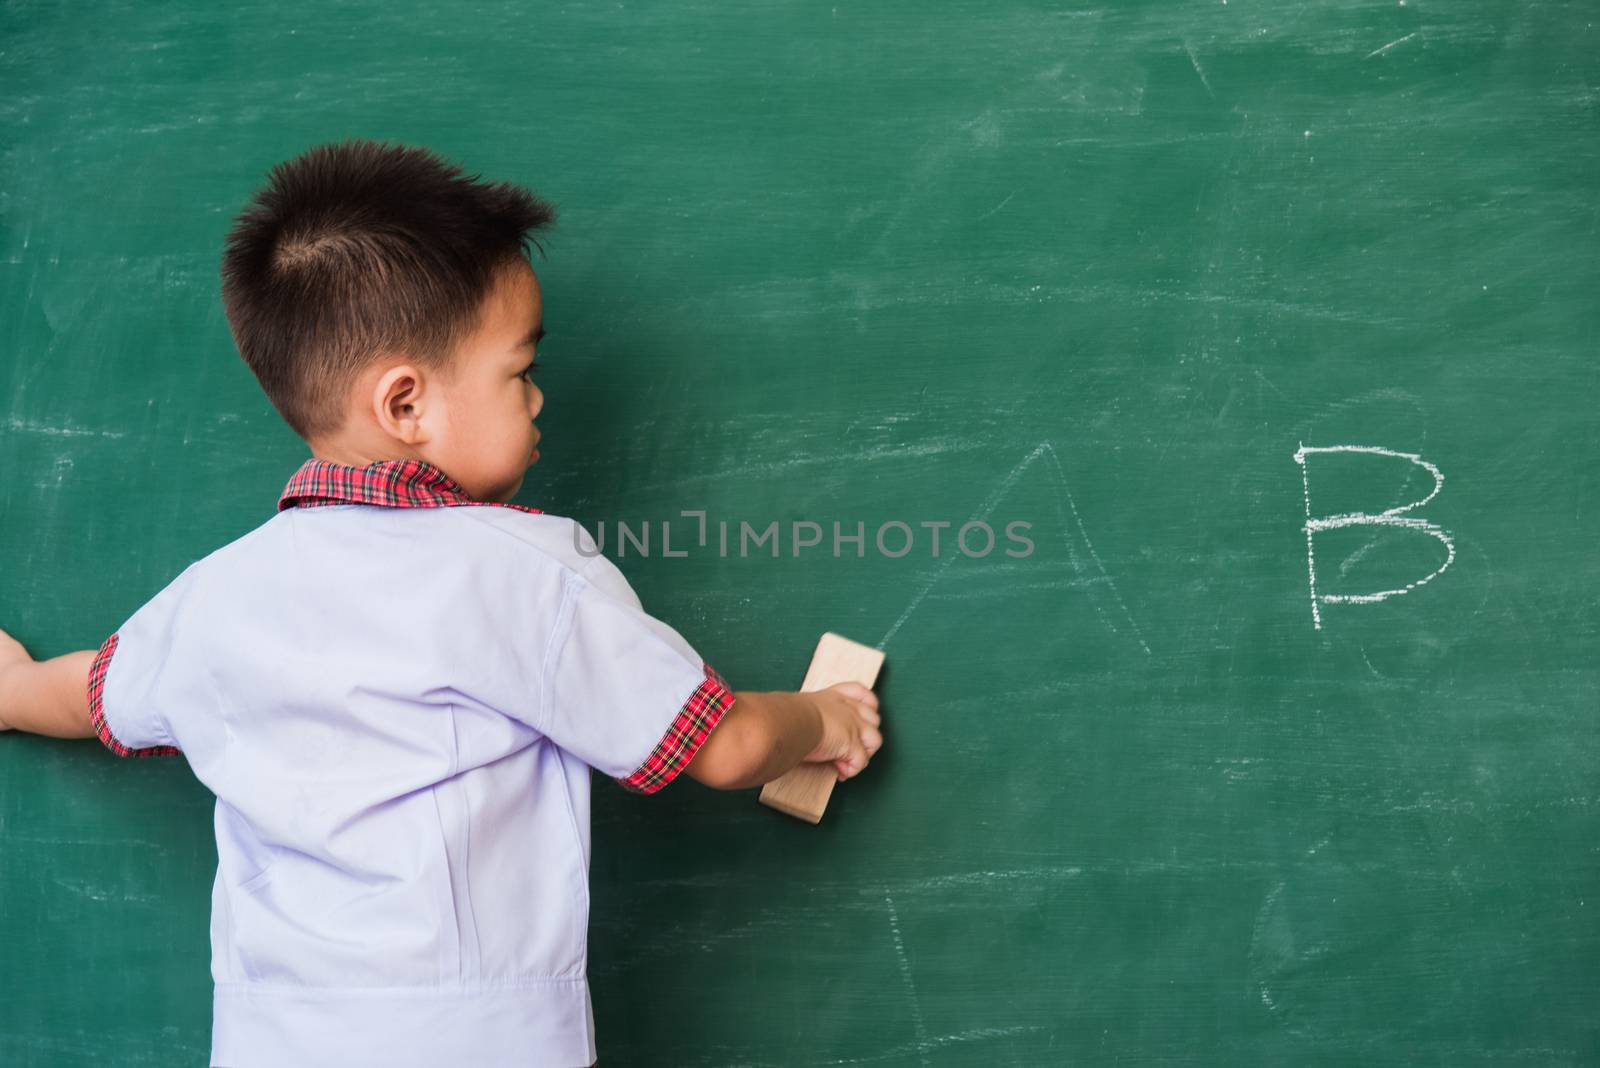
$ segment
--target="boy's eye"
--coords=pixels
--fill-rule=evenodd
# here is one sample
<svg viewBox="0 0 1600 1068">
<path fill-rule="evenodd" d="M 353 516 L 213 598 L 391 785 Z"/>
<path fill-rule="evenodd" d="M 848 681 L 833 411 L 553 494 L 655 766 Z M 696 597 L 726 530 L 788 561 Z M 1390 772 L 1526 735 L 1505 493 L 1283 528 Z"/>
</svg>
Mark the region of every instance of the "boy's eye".
<svg viewBox="0 0 1600 1068">
<path fill-rule="evenodd" d="M 541 368 L 541 366 L 536 360 L 527 366 L 518 376 L 531 382 L 531 374 Z"/>
</svg>

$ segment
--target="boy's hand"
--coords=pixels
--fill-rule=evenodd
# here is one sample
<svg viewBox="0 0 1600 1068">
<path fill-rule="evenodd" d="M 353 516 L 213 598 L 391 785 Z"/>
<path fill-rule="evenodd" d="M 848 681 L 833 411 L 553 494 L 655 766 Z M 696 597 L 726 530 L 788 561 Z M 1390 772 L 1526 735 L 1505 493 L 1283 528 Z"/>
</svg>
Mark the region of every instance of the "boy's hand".
<svg viewBox="0 0 1600 1068">
<path fill-rule="evenodd" d="M 16 663 L 32 663 L 33 659 L 21 644 L 4 631 L 0 629 L 0 731 L 14 729 L 6 719 L 11 695 L 7 674 L 10 668 Z"/>
<path fill-rule="evenodd" d="M 817 704 L 823 724 L 823 738 L 816 748 L 803 759 L 808 762 L 832 762 L 841 781 L 860 773 L 883 743 L 877 696 L 867 687 L 855 682 L 845 682 L 808 694 Z"/>
</svg>

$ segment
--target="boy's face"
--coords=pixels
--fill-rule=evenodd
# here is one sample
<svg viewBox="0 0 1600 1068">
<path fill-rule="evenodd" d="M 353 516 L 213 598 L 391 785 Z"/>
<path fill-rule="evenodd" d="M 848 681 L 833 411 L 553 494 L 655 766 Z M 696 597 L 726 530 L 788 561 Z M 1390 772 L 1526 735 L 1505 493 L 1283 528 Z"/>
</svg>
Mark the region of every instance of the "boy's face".
<svg viewBox="0 0 1600 1068">
<path fill-rule="evenodd" d="M 532 381 L 535 347 L 542 334 L 542 295 L 534 272 L 526 262 L 518 260 L 502 271 L 486 299 L 478 328 L 461 343 L 449 372 L 440 381 L 446 403 L 433 422 L 431 440 L 423 450 L 426 459 L 442 469 L 476 500 L 505 502 L 514 496 L 521 486 L 526 469 L 538 460 L 537 443 L 541 435 L 533 423 L 543 406 L 543 393 Z"/>
</svg>

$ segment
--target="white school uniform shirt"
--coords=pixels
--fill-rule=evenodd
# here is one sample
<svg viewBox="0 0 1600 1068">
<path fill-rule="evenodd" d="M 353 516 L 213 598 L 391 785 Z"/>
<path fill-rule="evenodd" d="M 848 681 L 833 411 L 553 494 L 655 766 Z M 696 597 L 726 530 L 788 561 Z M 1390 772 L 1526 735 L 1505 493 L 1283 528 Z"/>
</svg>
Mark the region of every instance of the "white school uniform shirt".
<svg viewBox="0 0 1600 1068">
<path fill-rule="evenodd" d="M 483 506 L 439 469 L 418 461 L 387 461 L 360 468 L 311 459 L 289 481 L 273 519 L 187 568 L 103 643 L 89 674 L 90 715 L 103 742 L 121 756 L 182 754 L 214 795 L 218 866 L 212 894 L 211 941 L 215 991 L 211 1064 L 237 1068 L 478 1065 L 571 1068 L 597 1059 L 587 971 L 590 767 L 639 792 L 654 792 L 680 773 L 734 700 L 725 683 L 676 631 L 645 613 L 627 582 L 575 522 L 517 506 Z"/>
</svg>

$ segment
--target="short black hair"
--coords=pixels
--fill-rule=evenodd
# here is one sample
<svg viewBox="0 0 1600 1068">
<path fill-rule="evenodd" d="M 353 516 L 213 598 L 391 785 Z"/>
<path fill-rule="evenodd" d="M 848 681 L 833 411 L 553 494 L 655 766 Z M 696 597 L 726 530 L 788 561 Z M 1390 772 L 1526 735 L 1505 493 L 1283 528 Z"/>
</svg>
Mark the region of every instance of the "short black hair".
<svg viewBox="0 0 1600 1068">
<path fill-rule="evenodd" d="M 340 429 L 349 389 L 361 370 L 384 352 L 402 352 L 427 367 L 447 367 L 460 340 L 476 326 L 479 310 L 500 269 L 527 255 L 529 243 L 544 253 L 534 234 L 555 224 L 556 207 L 519 185 L 481 180 L 424 148 L 356 139 L 317 146 L 270 169 L 267 183 L 238 215 L 226 239 L 221 268 L 223 305 L 239 352 L 282 417 L 305 440 Z"/>
</svg>

